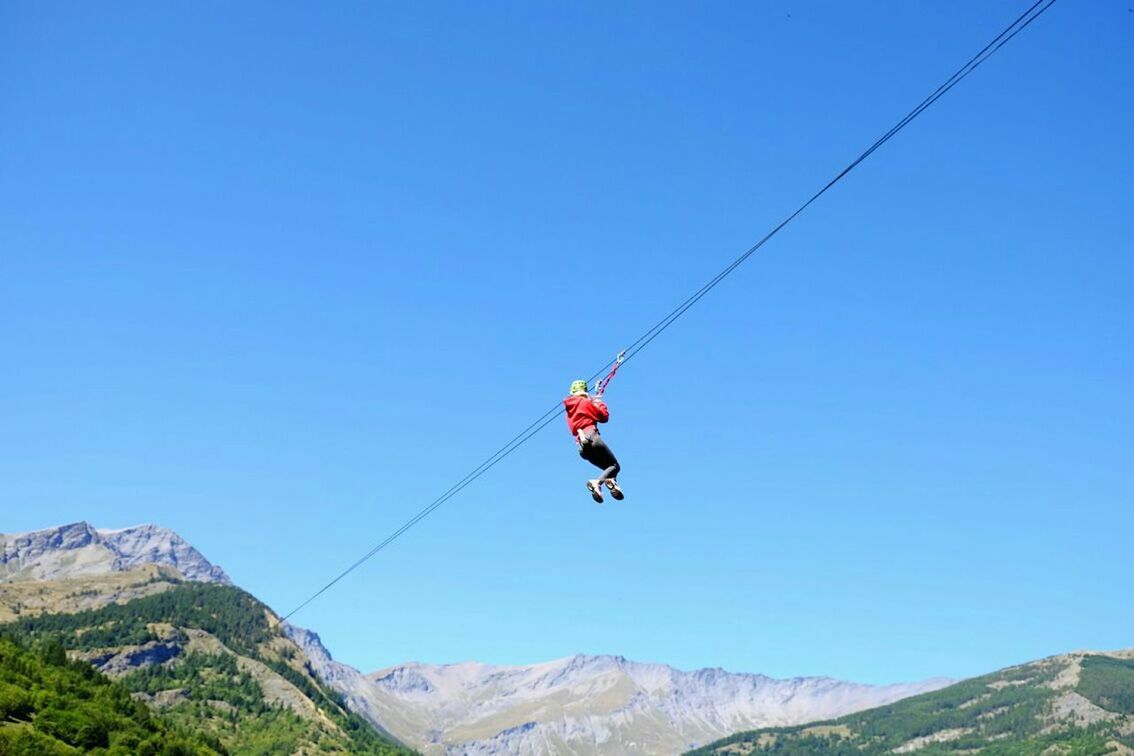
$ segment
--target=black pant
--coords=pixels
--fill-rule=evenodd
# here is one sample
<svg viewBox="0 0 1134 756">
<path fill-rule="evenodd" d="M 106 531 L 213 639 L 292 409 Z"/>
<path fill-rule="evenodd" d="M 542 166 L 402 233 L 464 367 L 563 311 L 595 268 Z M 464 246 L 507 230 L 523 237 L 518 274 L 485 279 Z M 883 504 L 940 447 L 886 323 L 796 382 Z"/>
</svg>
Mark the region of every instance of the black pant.
<svg viewBox="0 0 1134 756">
<path fill-rule="evenodd" d="M 596 430 L 589 434 L 584 442 L 580 444 L 579 454 L 585 460 L 604 471 L 598 480 L 603 481 L 617 478 L 621 468 L 615 456 Z"/>
</svg>

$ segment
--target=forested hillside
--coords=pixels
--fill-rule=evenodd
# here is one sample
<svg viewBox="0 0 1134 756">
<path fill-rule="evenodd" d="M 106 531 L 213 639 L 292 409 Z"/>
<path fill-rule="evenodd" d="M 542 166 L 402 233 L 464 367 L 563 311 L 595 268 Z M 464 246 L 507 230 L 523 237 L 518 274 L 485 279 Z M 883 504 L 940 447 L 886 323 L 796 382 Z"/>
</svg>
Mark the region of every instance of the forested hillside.
<svg viewBox="0 0 1134 756">
<path fill-rule="evenodd" d="M 68 694 L 51 705 L 28 708 L 27 702 L 9 690 L 11 699 L 22 707 L 5 716 L 18 723 L 5 727 L 21 739 L 50 737 L 80 748 L 93 747 L 93 740 L 76 743 L 76 738 L 98 736 L 98 747 L 111 748 L 129 739 L 126 752 L 134 753 L 148 737 L 162 736 L 159 746 L 259 754 L 326 753 L 396 754 L 408 752 L 344 707 L 338 695 L 326 688 L 312 672 L 304 654 L 280 632 L 269 609 L 250 595 L 230 586 L 187 583 L 158 594 L 75 613 L 40 614 L 0 626 L 12 653 L 21 659 L 45 657 L 27 649 L 49 649 L 59 669 L 103 686 L 107 692 L 93 704 L 75 705 L 83 696 Z M 103 711 L 105 701 L 140 719 L 118 720 Z M 17 674 L 21 663 L 4 661 L 5 674 Z M 72 722 L 71 730 L 60 729 L 56 721 Z M 11 742 L 2 753 L 19 752 Z M 147 706 L 160 713 L 160 718 L 149 713 Z M 177 733 L 193 733 L 178 741 Z"/>
<path fill-rule="evenodd" d="M 17 641 L 9 632 L 0 637 L 0 754 L 41 754 L 45 756 L 85 752 L 148 756 L 162 754 L 169 756 L 224 753 L 224 749 L 216 739 L 180 730 L 166 719 L 153 713 L 147 705 L 133 698 L 129 687 L 112 681 L 85 662 L 68 660 L 62 644 L 50 640 L 32 644 Z"/>
</svg>

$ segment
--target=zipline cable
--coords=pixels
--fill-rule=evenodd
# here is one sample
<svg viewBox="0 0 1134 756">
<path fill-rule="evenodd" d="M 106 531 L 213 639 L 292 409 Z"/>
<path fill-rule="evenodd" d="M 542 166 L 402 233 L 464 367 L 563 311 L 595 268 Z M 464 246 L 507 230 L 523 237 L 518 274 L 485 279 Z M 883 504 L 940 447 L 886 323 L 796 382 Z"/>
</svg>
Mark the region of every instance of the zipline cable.
<svg viewBox="0 0 1134 756">
<path fill-rule="evenodd" d="M 1051 7 L 1057 0 L 1037 0 L 1030 7 L 870 146 L 806 201 L 700 288 L 672 310 L 625 349 L 621 362 L 627 361 L 640 352 L 773 237 L 870 156 Z M 419 522 L 499 463 L 557 418 L 562 411 L 562 404 L 558 402 L 409 520 L 280 619 L 281 624 L 308 605 Z M 588 380 L 589 384 L 617 363 L 617 359 L 608 362 Z"/>
<path fill-rule="evenodd" d="M 395 540 L 429 514 L 454 496 L 518 448 L 529 439 L 557 418 L 562 411 L 561 403 L 557 403 L 454 485 L 372 549 L 341 572 L 333 579 L 281 618 L 279 622 L 283 622 L 309 604 L 358 567 Z M 614 359 L 588 380 L 588 384 L 603 373 L 601 372 L 616 363 Z"/>
<path fill-rule="evenodd" d="M 781 230 L 855 168 L 969 74 L 1048 9 L 1057 0 L 1038 0 L 917 106 L 795 211 L 787 217 L 690 297 L 675 308 L 628 348 L 624 361 L 628 360 L 652 341 Z"/>
</svg>

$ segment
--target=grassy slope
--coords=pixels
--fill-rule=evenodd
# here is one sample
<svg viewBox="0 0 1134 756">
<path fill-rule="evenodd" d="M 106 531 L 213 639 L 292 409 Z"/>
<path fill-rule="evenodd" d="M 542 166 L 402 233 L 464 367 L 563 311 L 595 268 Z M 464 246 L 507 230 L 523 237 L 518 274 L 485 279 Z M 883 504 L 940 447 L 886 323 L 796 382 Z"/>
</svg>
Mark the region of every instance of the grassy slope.
<svg viewBox="0 0 1134 756">
<path fill-rule="evenodd" d="M 2 630 L 28 642 L 41 643 L 50 639 L 101 664 L 121 651 L 136 652 L 157 646 L 174 649 L 175 658 L 162 666 L 141 667 L 120 677 L 119 683 L 157 706 L 165 718 L 181 728 L 215 738 L 227 750 L 240 753 L 285 754 L 300 752 L 392 754 L 409 752 L 378 734 L 372 727 L 345 709 L 337 695 L 325 688 L 311 672 L 301 651 L 273 626 L 268 608 L 248 594 L 234 587 L 186 583 L 154 595 L 71 614 L 45 614 L 6 624 Z"/>
<path fill-rule="evenodd" d="M 1076 654 L 1044 660 L 958 683 L 945 689 L 828 722 L 787 728 L 772 728 L 733 735 L 691 753 L 696 754 L 753 754 L 771 753 L 794 756 L 854 754 L 860 756 L 898 752 L 937 754 L 978 751 L 989 756 L 1050 753 L 1088 754 L 1129 753 L 1134 746 L 1134 661 L 1127 654 L 1109 655 Z"/>
<path fill-rule="evenodd" d="M 0 582 L 0 624 L 45 613 L 72 612 L 101 607 L 109 603 L 119 603 L 168 590 L 182 582 L 180 575 L 174 568 L 155 565 L 145 565 L 126 571 L 49 581 Z"/>
</svg>

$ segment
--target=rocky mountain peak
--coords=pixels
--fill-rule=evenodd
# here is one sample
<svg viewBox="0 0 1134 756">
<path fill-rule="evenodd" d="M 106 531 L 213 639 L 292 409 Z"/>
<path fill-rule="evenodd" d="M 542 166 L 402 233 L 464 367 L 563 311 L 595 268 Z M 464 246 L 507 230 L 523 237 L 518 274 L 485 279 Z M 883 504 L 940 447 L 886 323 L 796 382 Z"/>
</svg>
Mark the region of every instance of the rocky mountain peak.
<svg viewBox="0 0 1134 756">
<path fill-rule="evenodd" d="M 177 569 L 184 578 L 199 582 L 231 584 L 231 580 L 222 568 L 211 563 L 198 551 L 174 531 L 150 524 L 114 530 L 93 528 L 88 522 L 77 522 L 37 531 L 12 534 L 0 534 L 0 582 L 32 580 L 53 580 L 124 571 L 148 564 L 168 566 Z"/>
</svg>

